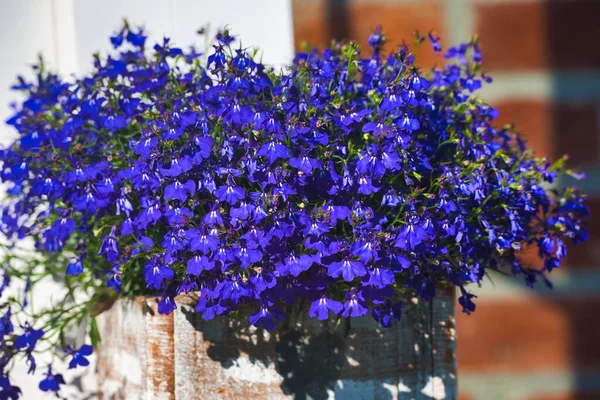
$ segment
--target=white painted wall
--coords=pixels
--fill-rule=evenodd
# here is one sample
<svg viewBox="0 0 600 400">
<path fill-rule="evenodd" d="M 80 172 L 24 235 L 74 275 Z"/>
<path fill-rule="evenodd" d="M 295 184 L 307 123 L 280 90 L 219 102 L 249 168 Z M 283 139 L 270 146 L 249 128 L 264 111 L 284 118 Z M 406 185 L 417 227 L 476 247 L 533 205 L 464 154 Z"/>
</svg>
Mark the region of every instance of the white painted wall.
<svg viewBox="0 0 600 400">
<path fill-rule="evenodd" d="M 0 145 L 7 145 L 16 134 L 4 122 L 11 114 L 8 104 L 19 99 L 18 94 L 9 90 L 9 86 L 15 82 L 16 74 L 32 77 L 29 66 L 36 61 L 38 54 L 42 53 L 50 69 L 64 76 L 77 75 L 90 71 L 93 53 L 99 51 L 105 56 L 111 49 L 109 37 L 121 24 L 126 17 L 132 25 L 144 25 L 149 36 L 148 44 L 152 45 L 166 35 L 172 38 L 172 43 L 185 48 L 194 43 L 199 50 L 205 46 L 203 40 L 195 34 L 197 29 L 208 24 L 212 32 L 225 25 L 229 25 L 233 33 L 241 38 L 244 47 L 260 47 L 263 63 L 281 65 L 291 62 L 293 55 L 293 30 L 290 0 L 76 0 L 0 0 L 0 139 Z M 25 399 L 43 398 L 37 387 L 46 363 L 40 359 L 38 373 L 33 377 L 25 374 L 25 369 L 18 370 L 12 375 L 22 388 Z M 85 390 L 81 392 L 70 390 L 62 394 L 70 399 L 89 398 L 89 390 L 94 390 L 93 368 L 88 368 L 82 384 Z M 60 290 L 54 283 L 48 282 L 39 288 L 40 296 L 49 299 Z M 81 373 L 80 369 L 78 373 L 65 374 L 68 383 Z M 38 305 L 46 299 L 37 299 Z"/>
</svg>

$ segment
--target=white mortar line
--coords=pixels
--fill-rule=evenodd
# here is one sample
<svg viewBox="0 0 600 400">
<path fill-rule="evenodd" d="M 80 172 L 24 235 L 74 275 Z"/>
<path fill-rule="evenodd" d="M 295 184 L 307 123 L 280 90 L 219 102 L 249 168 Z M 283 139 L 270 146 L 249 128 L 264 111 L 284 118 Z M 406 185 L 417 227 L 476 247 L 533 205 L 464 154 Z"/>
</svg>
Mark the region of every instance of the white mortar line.
<svg viewBox="0 0 600 400">
<path fill-rule="evenodd" d="M 489 101 L 494 101 L 508 99 L 543 99 L 573 102 L 586 102 L 600 100 L 600 73 L 591 71 L 563 72 L 555 73 L 541 71 L 537 72 L 507 72 L 489 73 L 494 80 L 493 84 L 485 84 L 477 95 Z M 485 52 L 483 66 L 485 71 Z"/>
<path fill-rule="evenodd" d="M 459 384 L 461 391 L 476 399 L 497 400 L 513 400 L 529 398 L 534 395 L 560 393 L 564 393 L 574 389 L 581 389 L 596 390 L 600 389 L 600 371 L 596 370 L 583 373 L 561 370 L 547 370 L 528 373 L 479 373 L 461 372 L 459 376 Z"/>
<path fill-rule="evenodd" d="M 476 4 L 491 5 L 502 5 L 519 4 L 538 3 L 542 3 L 546 1 L 547 0 L 472 0 L 471 2 Z"/>
<path fill-rule="evenodd" d="M 596 166 L 581 170 L 587 173 L 587 178 L 581 180 L 577 180 L 573 178 L 569 177 L 562 177 L 557 180 L 557 184 L 564 186 L 576 186 L 584 193 L 592 197 L 597 197 L 600 193 L 600 167 Z"/>
<path fill-rule="evenodd" d="M 538 282 L 533 289 L 527 287 L 523 279 L 491 272 L 491 278 L 486 276 L 480 288 L 474 284 L 470 284 L 466 286 L 467 290 L 479 296 L 478 302 L 491 301 L 520 300 L 535 298 L 536 297 L 557 299 L 561 298 L 587 296 L 600 296 L 600 270 L 590 267 L 590 270 L 578 270 L 565 273 L 568 267 L 564 267 L 565 271 L 547 274 L 549 279 L 553 285 L 553 289 L 547 288 L 542 282 Z M 570 251 L 577 251 L 577 246 L 576 248 Z M 459 292 L 456 296 L 460 296 Z"/>
<path fill-rule="evenodd" d="M 446 47 L 458 45 L 458 44 L 469 41 L 472 36 L 476 34 L 475 29 L 475 21 L 472 4 L 472 0 L 444 0 L 442 8 L 443 15 L 446 31 L 444 41 L 446 43 Z"/>
</svg>

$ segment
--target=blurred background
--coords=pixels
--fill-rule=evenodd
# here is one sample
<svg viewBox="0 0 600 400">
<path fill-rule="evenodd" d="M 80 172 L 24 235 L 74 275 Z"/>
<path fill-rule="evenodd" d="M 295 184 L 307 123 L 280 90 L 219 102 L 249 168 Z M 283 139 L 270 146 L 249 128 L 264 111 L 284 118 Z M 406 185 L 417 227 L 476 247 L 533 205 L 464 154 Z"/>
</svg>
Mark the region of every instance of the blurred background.
<svg viewBox="0 0 600 400">
<path fill-rule="evenodd" d="M 183 47 L 198 41 L 195 30 L 208 22 L 214 28 L 228 24 L 242 37 L 245 45 L 261 46 L 264 62 L 277 65 L 288 64 L 303 41 L 322 46 L 335 39 L 349 38 L 365 44 L 370 32 L 380 23 L 392 43 L 389 49 L 405 40 L 411 44 L 415 28 L 425 34 L 432 29 L 441 35 L 445 46 L 465 41 L 475 34 L 480 35 L 484 68 L 495 80 L 479 94 L 500 110 L 498 125 L 513 122 L 537 153 L 553 159 L 568 152 L 573 166 L 579 166 L 590 175 L 581 185 L 590 195 L 589 205 L 593 214 L 600 213 L 599 125 L 600 119 L 600 0 L 228 0 L 224 1 L 192 0 L 0 0 L 0 51 L 3 57 L 0 69 L 0 116 L 4 121 L 10 114 L 9 103 L 17 99 L 8 89 L 17 74 L 24 74 L 41 51 L 52 69 L 66 75 L 89 71 L 94 51 L 105 53 L 110 49 L 108 38 L 126 16 L 132 24 L 144 24 L 153 42 L 166 35 Z M 600 399 L 600 246 L 600 219 L 590 224 L 590 239 L 585 245 L 570 249 L 567 265 L 551 275 L 555 290 L 525 288 L 521 282 L 495 275 L 480 288 L 472 288 L 479 297 L 476 312 L 469 317 L 462 313 L 457 316 L 458 338 L 459 391 L 461 399 L 514 399 L 535 400 Z M 417 54 L 418 63 L 425 68 L 444 63 L 426 45 Z M 13 133 L 4 124 L 0 129 L 0 142 L 6 143 Z"/>
</svg>

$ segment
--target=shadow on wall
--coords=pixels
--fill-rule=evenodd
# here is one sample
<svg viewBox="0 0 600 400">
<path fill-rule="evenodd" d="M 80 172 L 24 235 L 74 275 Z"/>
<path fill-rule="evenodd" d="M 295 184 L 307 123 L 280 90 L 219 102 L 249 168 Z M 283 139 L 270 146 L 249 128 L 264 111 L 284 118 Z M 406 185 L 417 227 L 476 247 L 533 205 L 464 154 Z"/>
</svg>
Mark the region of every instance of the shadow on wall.
<svg viewBox="0 0 600 400">
<path fill-rule="evenodd" d="M 260 364 L 264 368 L 268 368 L 272 363 L 283 380 L 281 386 L 282 392 L 298 399 L 328 399 L 328 391 L 335 391 L 335 382 L 341 377 L 342 370 L 347 364 L 346 348 L 343 336 L 338 332 L 326 330 L 309 337 L 305 331 L 288 327 L 276 340 L 262 329 L 252 330 L 248 329 L 246 320 L 237 321 L 237 326 L 226 326 L 203 321 L 194 310 L 184 310 L 187 319 L 209 344 L 206 354 L 213 360 L 220 363 L 223 368 L 232 368 L 243 353 L 254 364 Z M 344 326 L 339 328 L 340 332 L 345 330 Z"/>
<path fill-rule="evenodd" d="M 243 383 L 256 379 L 265 397 L 276 399 L 292 397 L 296 399 L 328 399 L 333 393 L 337 398 L 350 399 L 374 398 L 379 399 L 396 399 L 404 393 L 430 393 L 432 398 L 446 398 L 455 396 L 455 381 L 454 326 L 452 316 L 454 299 L 451 292 L 442 289 L 441 298 L 428 303 L 409 304 L 405 307 L 403 319 L 399 325 L 390 329 L 380 328 L 370 316 L 352 320 L 336 320 L 318 321 L 305 316 L 307 310 L 294 312 L 292 317 L 285 321 L 276 334 L 249 327 L 247 313 L 242 311 L 236 316 L 205 321 L 192 309 L 182 305 L 176 313 L 182 312 L 187 322 L 195 331 L 196 345 L 202 348 L 194 347 L 195 357 L 209 358 L 190 360 L 206 366 L 212 362 L 218 363 L 219 368 L 210 368 L 217 375 L 212 384 L 234 396 L 237 390 L 247 393 Z M 176 338 L 178 327 L 177 322 L 175 326 Z"/>
</svg>

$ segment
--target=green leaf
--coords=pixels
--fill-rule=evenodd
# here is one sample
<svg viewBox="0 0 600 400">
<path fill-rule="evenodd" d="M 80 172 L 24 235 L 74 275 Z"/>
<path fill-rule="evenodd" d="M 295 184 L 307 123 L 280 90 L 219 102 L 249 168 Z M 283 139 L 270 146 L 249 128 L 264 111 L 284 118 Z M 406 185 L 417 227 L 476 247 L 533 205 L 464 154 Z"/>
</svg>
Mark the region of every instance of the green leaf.
<svg viewBox="0 0 600 400">
<path fill-rule="evenodd" d="M 563 156 L 552 164 L 552 165 L 549 169 L 549 171 L 560 171 L 566 168 L 567 157 Z"/>
<path fill-rule="evenodd" d="M 98 343 L 102 340 L 101 339 L 97 324 L 95 317 L 91 317 L 90 322 L 90 335 L 91 343 L 94 348 L 96 348 Z"/>
</svg>

